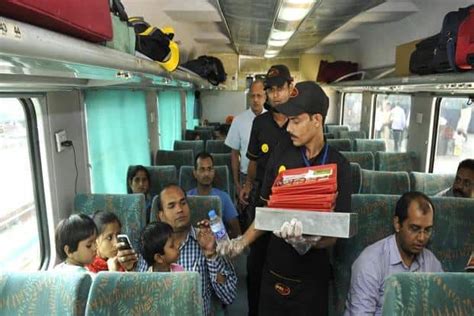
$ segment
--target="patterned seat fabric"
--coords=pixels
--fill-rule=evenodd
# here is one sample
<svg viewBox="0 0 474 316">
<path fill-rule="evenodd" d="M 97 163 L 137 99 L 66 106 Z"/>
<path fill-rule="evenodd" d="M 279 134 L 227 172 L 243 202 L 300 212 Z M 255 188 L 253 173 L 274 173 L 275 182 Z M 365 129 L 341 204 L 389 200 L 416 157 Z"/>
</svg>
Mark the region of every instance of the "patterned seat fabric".
<svg viewBox="0 0 474 316">
<path fill-rule="evenodd" d="M 232 199 L 234 198 L 234 194 L 235 190 L 234 185 L 234 180 L 232 172 L 232 165 L 231 154 L 229 153 L 213 153 L 212 156 L 214 161 L 214 165 L 217 166 L 226 166 L 228 167 L 229 175 L 229 188 L 230 192 L 229 194 Z"/>
<path fill-rule="evenodd" d="M 374 153 L 380 151 L 386 152 L 386 145 L 384 140 L 382 139 L 355 139 L 354 142 L 354 151 L 360 151 L 364 152 L 369 151 Z"/>
<path fill-rule="evenodd" d="M 193 151 L 193 158 L 198 154 L 204 151 L 204 140 L 188 140 L 180 141 L 176 140 L 175 139 L 173 148 L 176 152 L 176 150 L 189 150 L 189 149 Z M 194 165 L 194 162 L 190 165 Z"/>
<path fill-rule="evenodd" d="M 226 145 L 225 146 L 224 140 L 208 140 L 206 143 L 205 148 L 206 146 L 206 152 L 214 154 L 214 153 L 223 154 L 229 153 L 231 152 L 231 148 Z"/>
<path fill-rule="evenodd" d="M 154 196 L 160 192 L 164 186 L 170 183 L 177 183 L 178 179 L 177 178 L 177 168 L 173 165 L 165 165 L 161 166 L 144 166 L 148 171 L 150 175 L 150 196 Z M 129 166 L 129 170 L 134 167 L 133 165 Z"/>
<path fill-rule="evenodd" d="M 386 280 L 385 285 L 383 312 L 383 316 L 402 315 L 472 315 L 474 311 L 474 273 L 400 273 L 392 275 Z"/>
<path fill-rule="evenodd" d="M 357 139 L 366 139 L 367 137 L 365 131 L 340 131 L 339 134 L 339 138 L 347 138 L 352 140 Z"/>
<path fill-rule="evenodd" d="M 410 184 L 409 177 L 407 172 L 395 172 L 377 171 L 361 169 L 361 188 L 360 193 L 369 194 L 395 194 L 400 195 L 410 190 Z"/>
<path fill-rule="evenodd" d="M 410 180 L 410 185 L 413 190 L 422 192 L 428 195 L 435 195 L 440 192 L 447 188 L 452 186 L 455 178 L 455 174 L 436 174 L 417 172 L 409 172 Z"/>
<path fill-rule="evenodd" d="M 215 171 L 215 175 L 213 185 L 213 187 L 217 188 L 226 192 L 230 193 L 229 171 L 227 166 L 216 166 L 214 167 Z M 194 166 L 183 166 L 180 168 L 179 179 L 179 184 L 186 192 L 191 189 L 195 188 L 197 185 L 196 179 L 195 179 L 193 174 Z"/>
<path fill-rule="evenodd" d="M 199 221 L 204 219 L 208 219 L 208 212 L 213 209 L 222 219 L 222 202 L 218 196 L 187 196 L 187 201 L 190 209 L 191 217 L 191 224 L 194 225 Z M 155 196 L 152 203 L 152 208 L 150 222 L 158 220 L 157 214 L 159 210 L 159 202 L 160 204 L 159 196 Z"/>
<path fill-rule="evenodd" d="M 87 305 L 86 316 L 119 315 L 194 315 L 199 316 L 203 315 L 203 304 L 202 300 L 200 278 L 198 272 L 160 273 L 156 272 L 154 273 L 113 273 L 98 273 L 92 285 Z"/>
<path fill-rule="evenodd" d="M 334 134 L 330 133 L 324 133 L 324 136 L 326 140 L 329 139 L 335 139 L 335 138 Z"/>
<path fill-rule="evenodd" d="M 359 193 L 361 185 L 361 168 L 359 164 L 351 162 L 350 165 L 351 169 L 352 185 L 352 193 Z"/>
<path fill-rule="evenodd" d="M 0 315 L 63 315 L 80 316 L 84 315 L 88 295 L 91 284 L 91 278 L 89 274 L 85 273 L 66 273 L 59 271 L 39 272 L 4 272 L 0 273 Z"/>
<path fill-rule="evenodd" d="M 79 194 L 75 196 L 74 207 L 75 213 L 82 213 L 92 215 L 95 211 L 100 210 L 109 211 L 115 213 L 122 223 L 122 233 L 127 234 L 133 244 L 134 249 L 139 249 L 140 234 L 146 223 L 145 196 L 142 194 Z"/>
<path fill-rule="evenodd" d="M 339 151 L 352 151 L 352 144 L 350 139 L 328 139 L 326 140 L 327 144 L 336 149 Z"/>
<path fill-rule="evenodd" d="M 349 127 L 348 126 L 334 125 L 326 125 L 327 133 L 331 133 L 334 134 L 335 138 L 341 138 L 339 134 L 339 132 L 344 131 L 349 131 Z"/>
<path fill-rule="evenodd" d="M 158 150 L 156 154 L 155 161 L 154 165 L 174 165 L 178 171 L 181 166 L 185 165 L 190 166 L 194 166 L 194 155 L 192 150 L 188 149 L 189 150 L 177 150 L 173 151 L 163 150 Z"/>
<path fill-rule="evenodd" d="M 388 152 L 375 152 L 375 160 L 376 170 L 385 171 L 407 171 L 407 172 L 420 170 L 418 158 L 415 152 L 400 153 Z"/>
<path fill-rule="evenodd" d="M 343 151 L 340 153 L 345 156 L 348 161 L 358 163 L 362 169 L 373 170 L 375 169 L 375 160 L 374 156 L 372 152 L 359 152 Z"/>
</svg>

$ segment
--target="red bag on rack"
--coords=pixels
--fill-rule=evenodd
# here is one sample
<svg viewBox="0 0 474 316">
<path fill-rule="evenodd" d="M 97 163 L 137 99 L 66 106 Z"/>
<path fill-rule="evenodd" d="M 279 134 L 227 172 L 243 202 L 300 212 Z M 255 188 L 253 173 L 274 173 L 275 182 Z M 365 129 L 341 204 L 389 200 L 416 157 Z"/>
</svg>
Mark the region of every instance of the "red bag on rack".
<svg viewBox="0 0 474 316">
<path fill-rule="evenodd" d="M 101 42 L 111 40 L 113 35 L 112 25 L 110 13 L 109 0 L 50 0 L 46 1 L 30 0 L 3 0 L 0 6 L 0 15 L 52 30 L 61 33 L 84 39 L 93 42 Z"/>
</svg>

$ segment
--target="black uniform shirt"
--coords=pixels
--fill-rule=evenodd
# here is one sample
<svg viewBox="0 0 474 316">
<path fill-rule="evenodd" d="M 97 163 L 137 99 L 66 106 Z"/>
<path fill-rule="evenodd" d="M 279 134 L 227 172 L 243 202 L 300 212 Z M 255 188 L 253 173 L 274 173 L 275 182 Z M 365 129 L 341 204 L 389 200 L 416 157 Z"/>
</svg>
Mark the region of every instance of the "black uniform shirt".
<svg viewBox="0 0 474 316">
<path fill-rule="evenodd" d="M 257 162 L 257 169 L 256 180 L 261 182 L 263 179 L 268 159 L 271 153 L 276 147 L 277 144 L 283 139 L 290 139 L 286 129 L 287 123 L 280 127 L 273 117 L 272 111 L 271 110 L 255 117 L 253 123 L 249 143 L 246 156 L 250 159 Z"/>
<path fill-rule="evenodd" d="M 266 265 L 270 270 L 287 277 L 298 279 L 324 279 L 329 278 L 330 271 L 328 254 L 326 249 L 312 249 L 302 256 L 298 254 L 290 244 L 272 234 L 267 253 L 267 260 Z M 300 147 L 294 146 L 289 138 L 279 144 L 270 157 L 262 186 L 261 197 L 267 200 L 271 192 L 271 188 L 281 166 L 283 166 L 287 169 L 306 167 Z M 351 212 L 351 199 L 352 185 L 350 165 L 346 158 L 335 149 L 328 145 L 326 164 L 337 163 L 337 177 L 338 195 L 336 200 L 335 211 L 346 212 Z M 310 160 L 310 165 L 320 165 L 323 159 L 324 153 L 324 147 L 317 156 Z"/>
</svg>

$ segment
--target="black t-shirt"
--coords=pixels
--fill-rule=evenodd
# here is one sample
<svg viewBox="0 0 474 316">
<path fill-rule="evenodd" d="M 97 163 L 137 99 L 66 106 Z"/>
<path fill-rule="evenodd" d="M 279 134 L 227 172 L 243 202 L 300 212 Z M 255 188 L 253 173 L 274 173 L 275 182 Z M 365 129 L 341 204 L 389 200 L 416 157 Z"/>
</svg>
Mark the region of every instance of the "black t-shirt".
<svg viewBox="0 0 474 316">
<path fill-rule="evenodd" d="M 268 159 L 270 155 L 280 141 L 284 139 L 290 139 L 287 131 L 286 130 L 287 123 L 280 127 L 273 117 L 272 111 L 271 110 L 255 117 L 253 123 L 249 143 L 246 156 L 250 159 L 257 162 L 257 169 L 256 180 L 261 182 L 263 179 Z"/>
<path fill-rule="evenodd" d="M 282 239 L 272 234 L 268 248 L 266 266 L 271 270 L 284 276 L 299 279 L 315 279 L 328 280 L 330 271 L 329 259 L 327 249 L 311 249 L 304 256 L 299 255 L 293 247 Z M 279 168 L 283 165 L 287 169 L 306 167 L 300 148 L 293 145 L 290 138 L 281 142 L 274 151 L 269 159 L 265 176 L 262 186 L 261 197 L 267 200 L 271 192 L 271 187 L 278 173 Z M 350 164 L 345 157 L 341 155 L 338 151 L 328 145 L 326 164 L 333 163 L 337 163 L 337 175 L 338 195 L 336 200 L 335 211 L 344 212 L 351 212 L 351 199 L 352 185 Z M 310 165 L 318 165 L 322 163 L 324 152 L 324 147 L 317 156 L 310 160 Z"/>
</svg>

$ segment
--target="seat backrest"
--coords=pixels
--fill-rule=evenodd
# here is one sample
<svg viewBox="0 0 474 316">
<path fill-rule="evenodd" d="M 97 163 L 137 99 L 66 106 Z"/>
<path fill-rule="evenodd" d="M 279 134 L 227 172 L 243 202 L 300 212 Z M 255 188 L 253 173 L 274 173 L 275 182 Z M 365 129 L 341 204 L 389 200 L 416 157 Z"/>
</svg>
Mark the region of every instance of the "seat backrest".
<svg viewBox="0 0 474 316">
<path fill-rule="evenodd" d="M 360 194 L 395 194 L 399 195 L 404 193 L 410 191 L 410 183 L 408 173 L 403 171 L 396 172 L 378 171 L 369 170 L 361 169 L 361 187 Z"/>
<path fill-rule="evenodd" d="M 177 171 L 176 166 L 172 165 L 162 165 L 158 166 L 144 166 L 148 171 L 150 175 L 150 195 L 153 196 L 161 192 L 162 188 L 166 185 L 170 183 L 177 183 L 178 180 L 177 175 Z M 129 166 L 129 170 L 135 166 L 133 165 Z"/>
<path fill-rule="evenodd" d="M 228 167 L 220 165 L 219 166 L 215 165 L 214 167 L 215 173 L 214 181 L 213 183 L 213 187 L 217 188 L 226 192 L 230 195 L 230 180 Z M 179 183 L 180 187 L 184 189 L 186 192 L 196 187 L 197 186 L 197 182 L 193 174 L 194 166 L 181 166 L 179 174 Z"/>
<path fill-rule="evenodd" d="M 129 273 L 111 272 L 109 273 L 98 273 L 92 285 L 87 304 L 86 316 L 131 315 L 190 315 L 203 316 L 203 302 L 201 293 L 200 278 L 198 272 L 161 273 L 157 272 L 151 273 L 143 273 L 133 272 Z"/>
<path fill-rule="evenodd" d="M 443 266 L 444 271 L 458 272 L 462 272 L 474 247 L 474 199 L 465 198 L 443 197 L 430 197 L 435 207 L 434 233 L 429 247 L 441 262 Z"/>
<path fill-rule="evenodd" d="M 231 152 L 231 148 L 229 146 L 225 145 L 224 140 L 208 140 L 206 143 L 205 147 L 206 149 L 205 150 L 206 152 L 214 154 L 215 153 L 220 153 L 224 154 L 229 153 Z"/>
<path fill-rule="evenodd" d="M 206 142 L 213 139 L 214 135 L 214 133 L 212 129 L 202 130 L 198 129 L 200 130 L 194 130 L 196 136 L 197 135 L 198 135 L 200 140 Z"/>
<path fill-rule="evenodd" d="M 362 151 L 364 152 L 369 151 L 374 153 L 378 151 L 386 151 L 386 144 L 384 140 L 382 139 L 354 139 L 354 151 Z"/>
<path fill-rule="evenodd" d="M 392 219 L 396 203 L 399 197 L 395 195 L 378 195 L 370 194 L 366 195 L 356 194 L 352 194 L 352 212 L 357 213 L 358 217 L 358 234 L 349 239 L 339 239 L 334 248 L 334 270 L 335 280 L 334 284 L 335 308 L 336 315 L 342 315 L 344 311 L 344 305 L 350 284 L 351 270 L 351 266 L 365 247 L 393 233 Z"/>
<path fill-rule="evenodd" d="M 82 213 L 90 215 L 99 210 L 108 211 L 115 213 L 121 222 L 122 226 L 122 233 L 127 234 L 131 240 L 134 249 L 139 249 L 140 234 L 146 223 L 146 213 L 145 196 L 142 194 L 76 194 L 74 201 L 74 213 Z"/>
<path fill-rule="evenodd" d="M 339 151 L 352 151 L 352 144 L 350 139 L 328 139 L 326 140 L 327 144 L 336 149 Z"/>
<path fill-rule="evenodd" d="M 63 315 L 80 316 L 84 315 L 88 295 L 92 280 L 89 274 L 85 273 L 76 273 L 56 271 L 40 271 L 36 272 L 0 272 L 0 316 L 23 315 Z"/>
<path fill-rule="evenodd" d="M 340 138 L 339 132 L 342 131 L 349 131 L 349 127 L 348 126 L 340 125 L 327 125 L 327 133 L 331 133 L 334 134 L 335 138 Z"/>
<path fill-rule="evenodd" d="M 435 195 L 440 192 L 452 186 L 455 178 L 455 174 L 437 174 L 418 172 L 409 172 L 410 180 L 410 186 L 412 190 L 422 192 L 428 195 Z"/>
<path fill-rule="evenodd" d="M 234 196 L 235 191 L 234 184 L 234 180 L 232 172 L 232 165 L 231 154 L 229 153 L 213 153 L 212 155 L 215 167 L 216 166 L 226 166 L 228 167 L 229 175 L 229 188 L 230 192 L 229 194 L 232 199 Z"/>
<path fill-rule="evenodd" d="M 407 171 L 407 172 L 420 170 L 419 165 L 419 160 L 415 152 L 398 153 L 394 152 L 375 152 L 375 166 L 376 170 L 385 171 Z"/>
<path fill-rule="evenodd" d="M 175 139 L 173 148 L 176 152 L 176 150 L 184 150 L 191 149 L 193 152 L 193 158 L 198 154 L 204 151 L 204 140 L 176 140 Z"/>
<path fill-rule="evenodd" d="M 347 138 L 352 140 L 357 139 L 366 139 L 367 137 L 365 131 L 340 131 L 339 134 L 339 138 Z"/>
<path fill-rule="evenodd" d="M 385 285 L 383 311 L 383 316 L 404 315 L 408 310 L 410 315 L 472 315 L 474 311 L 474 273 L 396 273 L 387 278 Z"/>
<path fill-rule="evenodd" d="M 362 169 L 373 170 L 375 169 L 375 160 L 374 156 L 372 152 L 341 151 L 341 154 L 343 154 L 349 162 L 354 162 L 359 164 Z"/>
<path fill-rule="evenodd" d="M 352 181 L 352 193 L 359 193 L 361 185 L 361 168 L 359 164 L 351 162 L 350 164 Z"/>
<path fill-rule="evenodd" d="M 182 165 L 190 165 L 190 166 L 194 165 L 194 155 L 192 150 L 189 149 L 185 150 L 176 150 L 172 151 L 164 150 L 158 150 L 156 154 L 155 159 L 154 165 L 174 165 L 178 171 Z"/>
<path fill-rule="evenodd" d="M 221 199 L 217 196 L 199 196 L 187 196 L 187 201 L 190 209 L 191 215 L 191 224 L 194 225 L 199 221 L 204 219 L 208 219 L 208 212 L 213 209 L 215 210 L 218 215 L 222 218 L 222 204 Z M 155 196 L 152 202 L 150 217 L 149 221 L 152 222 L 158 219 L 157 215 L 159 208 L 159 202 L 160 204 L 159 196 Z"/>
<path fill-rule="evenodd" d="M 335 139 L 335 138 L 334 134 L 330 133 L 324 133 L 325 140 L 326 139 Z"/>
</svg>

